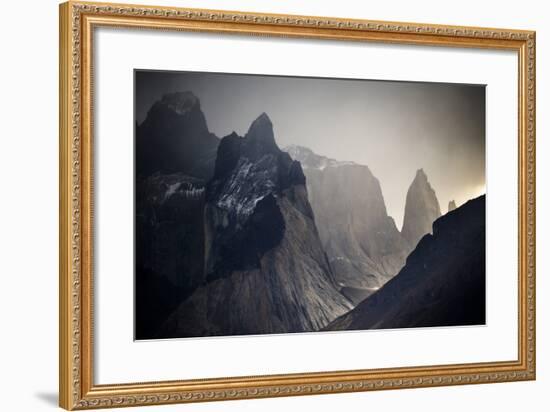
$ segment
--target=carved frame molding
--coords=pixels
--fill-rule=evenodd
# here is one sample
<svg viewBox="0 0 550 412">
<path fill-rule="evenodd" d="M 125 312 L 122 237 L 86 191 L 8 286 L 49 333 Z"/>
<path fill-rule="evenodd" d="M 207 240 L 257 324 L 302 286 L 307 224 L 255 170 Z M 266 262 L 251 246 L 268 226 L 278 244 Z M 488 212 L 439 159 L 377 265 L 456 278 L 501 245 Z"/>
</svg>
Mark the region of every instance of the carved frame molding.
<svg viewBox="0 0 550 412">
<path fill-rule="evenodd" d="M 535 380 L 535 32 L 529 31 L 313 17 L 80 2 L 71 1 L 60 5 L 60 382 L 59 405 L 68 410 L 285 396 L 514 381 Z M 234 34 L 399 43 L 440 46 L 514 50 L 518 53 L 519 71 L 518 82 L 519 116 L 518 144 L 519 150 L 519 229 L 519 252 L 518 357 L 516 361 L 371 370 L 362 370 L 145 383 L 102 385 L 93 385 L 93 270 L 92 266 L 93 216 L 93 127 L 92 104 L 93 82 L 92 69 L 93 29 L 99 26 L 129 27 L 145 29 L 200 31 Z"/>
</svg>

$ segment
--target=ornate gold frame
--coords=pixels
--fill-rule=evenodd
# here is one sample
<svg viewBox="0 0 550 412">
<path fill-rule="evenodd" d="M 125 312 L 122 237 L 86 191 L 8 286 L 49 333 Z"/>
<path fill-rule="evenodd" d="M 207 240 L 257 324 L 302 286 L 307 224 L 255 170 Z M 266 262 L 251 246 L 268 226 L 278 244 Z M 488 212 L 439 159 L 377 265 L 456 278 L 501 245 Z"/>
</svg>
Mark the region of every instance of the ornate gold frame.
<svg viewBox="0 0 550 412">
<path fill-rule="evenodd" d="M 60 361 L 59 402 L 61 407 L 71 410 L 109 407 L 287 396 L 298 395 L 527 380 L 535 379 L 535 32 L 527 31 L 312 17 L 97 3 L 71 1 L 60 5 Z M 93 172 L 92 159 L 93 149 L 92 84 L 91 80 L 93 32 L 97 26 L 134 27 L 167 30 L 195 31 L 358 41 L 385 42 L 419 45 L 512 50 L 517 52 L 519 65 L 518 81 L 519 209 L 519 308 L 518 359 L 514 361 L 315 373 L 108 385 L 96 385 L 93 380 L 92 269 Z"/>
</svg>

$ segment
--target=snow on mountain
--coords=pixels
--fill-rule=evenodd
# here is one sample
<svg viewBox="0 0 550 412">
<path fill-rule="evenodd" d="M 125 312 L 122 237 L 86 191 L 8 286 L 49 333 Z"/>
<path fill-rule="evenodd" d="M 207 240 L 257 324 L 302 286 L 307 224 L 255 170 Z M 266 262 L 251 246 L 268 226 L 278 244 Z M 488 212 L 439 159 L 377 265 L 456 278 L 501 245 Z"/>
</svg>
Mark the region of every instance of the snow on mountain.
<svg viewBox="0 0 550 412">
<path fill-rule="evenodd" d="M 300 161 L 303 169 L 314 169 L 323 170 L 329 167 L 335 167 L 349 165 L 355 165 L 355 162 L 347 161 L 340 161 L 316 154 L 311 149 L 297 145 L 290 145 L 282 149 L 288 153 L 293 159 Z"/>
<path fill-rule="evenodd" d="M 310 203 L 313 208 L 316 222 L 322 242 L 337 280 L 343 292 L 353 290 L 353 296 L 363 296 L 371 290 L 382 285 L 399 271 L 405 262 L 408 249 L 392 218 L 388 216 L 379 181 L 366 165 L 345 161 L 338 161 L 315 153 L 310 149 L 299 146 L 290 146 L 285 149 L 292 158 L 300 162 L 304 171 Z"/>
</svg>

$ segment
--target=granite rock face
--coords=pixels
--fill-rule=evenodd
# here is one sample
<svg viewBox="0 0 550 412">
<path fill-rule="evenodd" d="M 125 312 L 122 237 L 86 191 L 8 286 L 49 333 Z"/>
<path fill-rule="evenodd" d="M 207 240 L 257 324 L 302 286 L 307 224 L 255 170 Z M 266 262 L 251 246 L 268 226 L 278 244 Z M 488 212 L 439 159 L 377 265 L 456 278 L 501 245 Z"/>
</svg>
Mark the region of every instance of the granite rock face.
<svg viewBox="0 0 550 412">
<path fill-rule="evenodd" d="M 440 206 L 434 190 L 433 190 L 423 169 L 419 169 L 407 193 L 404 218 L 401 234 L 408 243 L 411 250 L 415 248 L 421 238 L 426 234 L 431 232 L 433 222 L 441 216 Z"/>
<path fill-rule="evenodd" d="M 364 297 L 381 286 L 398 272 L 404 264 L 408 249 L 408 245 L 399 232 L 393 219 L 388 215 L 379 181 L 371 172 L 368 167 L 351 162 L 343 162 L 321 156 L 306 148 L 298 146 L 291 146 L 285 149 L 293 158 L 301 162 L 306 178 L 308 193 L 323 246 L 328 256 L 337 281 L 343 292 L 357 302 L 358 297 Z"/>
<path fill-rule="evenodd" d="M 478 325 L 485 324 L 486 309 L 485 304 L 485 194 L 448 213 L 434 222 L 432 234 L 425 235 L 411 254 L 402 270 L 381 289 L 367 298 L 352 311 L 328 325 L 327 330 L 374 329 L 466 325 Z"/>
<path fill-rule="evenodd" d="M 158 337 L 176 337 L 301 332 L 318 330 L 352 308 L 351 303 L 337 289 L 331 268 L 321 244 L 305 185 L 305 178 L 300 164 L 278 148 L 275 142 L 272 123 L 265 113 L 253 122 L 245 136 L 241 137 L 234 133 L 223 138 L 219 146 L 213 177 L 207 185 L 205 199 L 205 282 L 171 314 L 158 333 Z"/>
</svg>

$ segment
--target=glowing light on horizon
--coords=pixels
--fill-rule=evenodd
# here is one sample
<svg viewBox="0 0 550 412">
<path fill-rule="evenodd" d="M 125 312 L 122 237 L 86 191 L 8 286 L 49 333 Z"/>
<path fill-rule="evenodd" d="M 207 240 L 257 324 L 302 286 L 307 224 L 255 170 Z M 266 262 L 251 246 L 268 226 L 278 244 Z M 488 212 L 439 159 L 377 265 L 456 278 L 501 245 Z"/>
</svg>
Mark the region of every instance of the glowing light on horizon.
<svg viewBox="0 0 550 412">
<path fill-rule="evenodd" d="M 481 184 L 476 186 L 468 188 L 465 188 L 464 192 L 455 199 L 456 206 L 459 207 L 468 201 L 476 198 L 486 193 L 486 184 Z"/>
</svg>

